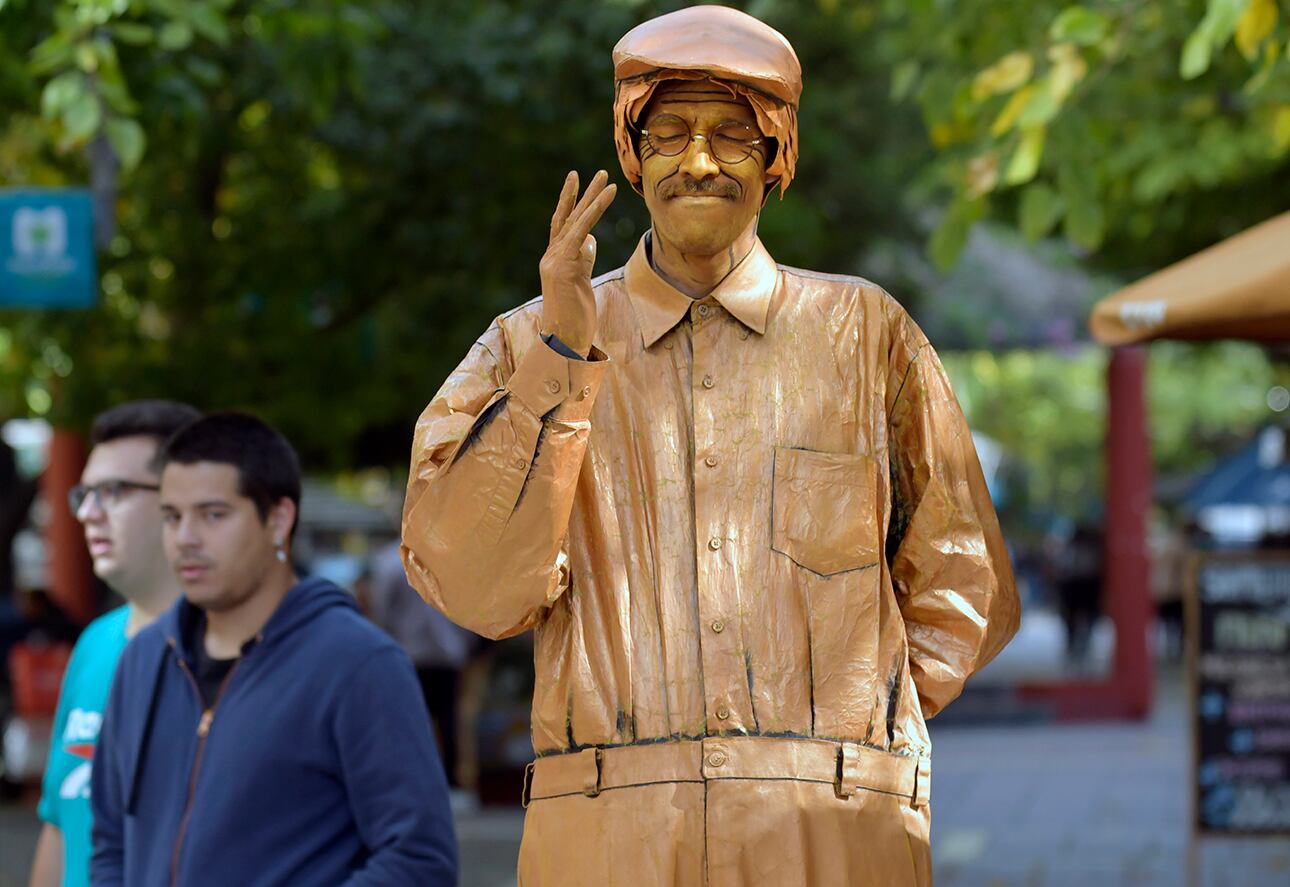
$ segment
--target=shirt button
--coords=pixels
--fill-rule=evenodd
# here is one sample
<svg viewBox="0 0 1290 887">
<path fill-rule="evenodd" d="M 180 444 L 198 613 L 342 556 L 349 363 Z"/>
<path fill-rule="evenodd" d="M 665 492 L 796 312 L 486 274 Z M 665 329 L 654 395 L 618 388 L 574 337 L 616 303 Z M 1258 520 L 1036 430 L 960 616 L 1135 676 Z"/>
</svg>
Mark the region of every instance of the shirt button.
<svg viewBox="0 0 1290 887">
<path fill-rule="evenodd" d="M 722 720 L 728 719 L 730 715 L 730 712 L 728 708 L 724 706 L 719 706 L 716 711 L 717 717 Z"/>
<path fill-rule="evenodd" d="M 668 350 L 672 350 L 674 346 L 672 342 L 669 341 L 664 343 L 664 347 Z"/>
<path fill-rule="evenodd" d="M 549 392 L 553 394 L 559 393 L 561 386 L 559 382 L 553 379 L 546 382 L 546 387 Z"/>
<path fill-rule="evenodd" d="M 708 467 L 715 467 L 718 462 L 717 457 L 709 455 L 704 460 L 704 464 Z"/>
<path fill-rule="evenodd" d="M 709 313 L 709 306 L 705 304 L 700 304 L 697 308 L 697 313 L 702 317 L 706 317 Z"/>
<path fill-rule="evenodd" d="M 709 540 L 708 546 L 712 551 L 716 551 L 720 549 L 722 545 L 722 541 L 718 538 L 713 538 Z"/>
<path fill-rule="evenodd" d="M 710 389 L 714 387 L 715 383 L 713 377 L 710 375 L 705 375 L 702 380 L 702 384 L 704 388 Z"/>
<path fill-rule="evenodd" d="M 724 630 L 724 621 L 717 619 L 712 621 L 710 626 L 712 631 L 719 634 Z"/>
<path fill-rule="evenodd" d="M 584 400 L 591 395 L 591 386 L 585 386 L 581 391 L 579 395 L 579 400 Z"/>
<path fill-rule="evenodd" d="M 520 470 L 525 470 L 528 466 L 527 460 L 521 459 L 515 459 L 515 467 Z"/>
<path fill-rule="evenodd" d="M 747 340 L 750 335 L 750 330 L 746 328 L 740 330 L 739 334 L 740 340 Z"/>
<path fill-rule="evenodd" d="M 708 757 L 708 764 L 713 767 L 722 767 L 726 761 L 726 755 L 721 752 L 713 752 Z"/>
</svg>

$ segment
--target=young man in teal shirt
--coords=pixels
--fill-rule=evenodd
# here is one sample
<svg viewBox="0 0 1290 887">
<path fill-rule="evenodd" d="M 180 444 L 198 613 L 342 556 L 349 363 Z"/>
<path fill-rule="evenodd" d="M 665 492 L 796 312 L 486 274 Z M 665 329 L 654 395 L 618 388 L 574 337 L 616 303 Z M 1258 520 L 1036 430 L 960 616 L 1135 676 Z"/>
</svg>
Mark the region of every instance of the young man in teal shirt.
<svg viewBox="0 0 1290 887">
<path fill-rule="evenodd" d="M 117 661 L 128 639 L 167 609 L 179 594 L 179 585 L 163 553 L 158 498 L 159 478 L 154 460 L 160 445 L 174 432 L 201 416 L 193 407 L 168 401 L 135 401 L 110 409 L 96 418 L 91 435 L 92 449 L 79 485 L 71 491 L 69 504 L 82 524 L 96 574 L 127 602 L 92 622 L 79 637 L 64 677 L 38 811 L 43 825 L 30 875 L 30 887 L 88 887 L 91 852 L 90 778 L 93 755 Z"/>
</svg>

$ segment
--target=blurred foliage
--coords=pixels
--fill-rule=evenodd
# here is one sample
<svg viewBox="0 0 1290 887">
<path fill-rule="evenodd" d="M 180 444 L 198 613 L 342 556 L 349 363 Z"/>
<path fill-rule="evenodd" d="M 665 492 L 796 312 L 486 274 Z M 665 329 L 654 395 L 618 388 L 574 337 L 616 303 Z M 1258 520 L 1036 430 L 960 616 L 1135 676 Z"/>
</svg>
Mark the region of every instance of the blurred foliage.
<svg viewBox="0 0 1290 887">
<path fill-rule="evenodd" d="M 1104 495 L 1103 482 L 1107 351 L 1089 346 L 1065 351 L 962 351 L 941 356 L 972 428 L 999 442 L 1013 464 L 1005 467 L 1010 499 L 1004 517 L 1015 522 L 1009 536 L 1042 530 L 1043 516 L 1058 513 L 1086 518 L 1099 514 Z M 1158 479 L 1175 489 L 1241 444 L 1262 425 L 1277 418 L 1267 402 L 1273 386 L 1290 387 L 1290 365 L 1273 361 L 1265 350 L 1251 344 L 1235 342 L 1204 344 L 1162 342 L 1151 345 L 1147 368 L 1149 418 L 1153 458 Z"/>
<path fill-rule="evenodd" d="M 82 428 L 97 410 L 125 398 L 169 395 L 206 408 L 252 408 L 285 430 L 314 469 L 405 463 L 413 419 L 488 320 L 533 296 L 554 199 L 566 170 L 618 172 L 611 139 L 611 47 L 635 23 L 686 4 L 640 0 L 479 0 L 0 0 L 0 186 L 86 185 L 104 150 L 117 162 L 116 233 L 101 258 L 101 304 L 87 312 L 0 311 L 0 416 L 39 415 Z M 737 4 L 788 34 L 805 68 L 799 173 L 784 199 L 771 199 L 760 232 L 778 261 L 819 270 L 872 275 L 874 255 L 923 243 L 929 218 L 940 218 L 933 252 L 948 261 L 974 221 L 992 215 L 1036 238 L 1061 229 L 1104 269 L 1118 274 L 1161 265 L 1290 206 L 1283 127 L 1287 66 L 1285 3 L 1153 0 L 1086 5 L 966 0 L 753 0 Z M 999 439 L 1030 457 L 1042 438 L 1070 437 L 1053 466 L 1098 455 L 1097 422 L 1061 412 L 1029 418 Z M 601 272 L 624 262 L 648 223 L 642 203 L 625 187 L 597 230 Z M 893 265 L 880 280 L 915 311 L 931 306 L 928 281 Z M 1037 370 L 998 402 L 1014 406 L 1062 381 Z M 1003 355 L 994 360 L 1041 363 L 1042 356 Z M 1015 121 L 993 126 L 1010 102 Z"/>
<path fill-rule="evenodd" d="M 1080 4 L 1039 0 L 1020 6 L 1010 0 L 889 0 L 884 5 L 893 96 L 913 98 L 923 111 L 930 138 L 941 152 L 927 186 L 952 198 L 931 240 L 931 253 L 942 268 L 954 263 L 972 225 L 988 216 L 1006 220 L 1034 239 L 1059 231 L 1075 248 L 1112 267 L 1133 271 L 1161 266 L 1285 210 L 1290 203 L 1290 12 L 1288 0 L 1105 0 Z"/>
<path fill-rule="evenodd" d="M 552 6 L 530 2 L 283 0 L 9 0 L 0 9 L 0 184 L 84 184 L 89 174 L 83 148 L 104 131 L 123 165 L 117 207 L 118 233 L 101 262 L 102 303 L 93 311 L 71 314 L 0 313 L 0 415 L 47 414 L 59 422 L 83 426 L 96 410 L 123 397 L 180 396 L 204 407 L 250 407 L 281 426 L 317 468 L 404 461 L 417 413 L 490 318 L 538 294 L 536 267 L 564 172 L 618 171 L 611 138 L 612 46 L 636 22 L 684 4 L 584 0 Z M 902 192 L 910 170 L 929 157 L 916 108 L 896 105 L 874 84 L 884 80 L 872 11 L 798 2 L 759 2 L 748 8 L 791 34 L 810 76 L 801 116 L 803 136 L 799 176 L 783 201 L 774 198 L 763 220 L 763 235 L 783 262 L 843 272 L 859 272 L 862 252 L 884 237 L 918 242 L 922 233 L 903 211 Z M 602 272 L 625 261 L 649 221 L 639 198 L 625 189 L 597 230 Z"/>
</svg>

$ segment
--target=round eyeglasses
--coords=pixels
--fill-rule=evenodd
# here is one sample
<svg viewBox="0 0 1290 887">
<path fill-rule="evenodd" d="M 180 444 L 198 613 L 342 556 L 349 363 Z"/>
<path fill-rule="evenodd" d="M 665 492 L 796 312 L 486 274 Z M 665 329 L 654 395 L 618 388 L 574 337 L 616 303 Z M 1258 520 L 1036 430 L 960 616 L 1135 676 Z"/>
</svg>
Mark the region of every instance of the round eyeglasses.
<svg viewBox="0 0 1290 887">
<path fill-rule="evenodd" d="M 159 491 L 159 485 L 119 479 L 113 479 L 90 485 L 80 484 L 72 487 L 68 492 L 68 504 L 73 514 L 77 514 L 82 506 L 92 495 L 100 507 L 115 506 L 135 490 Z"/>
<path fill-rule="evenodd" d="M 720 162 L 731 164 L 740 162 L 748 157 L 756 146 L 765 141 L 756 129 L 746 124 L 738 123 L 725 123 L 713 128 L 708 135 L 692 132 L 687 122 L 678 118 L 655 119 L 649 128 L 642 128 L 640 132 L 651 149 L 657 154 L 667 157 L 677 156 L 685 152 L 692 141 L 703 140 L 707 142 L 708 149 L 714 158 Z"/>
</svg>

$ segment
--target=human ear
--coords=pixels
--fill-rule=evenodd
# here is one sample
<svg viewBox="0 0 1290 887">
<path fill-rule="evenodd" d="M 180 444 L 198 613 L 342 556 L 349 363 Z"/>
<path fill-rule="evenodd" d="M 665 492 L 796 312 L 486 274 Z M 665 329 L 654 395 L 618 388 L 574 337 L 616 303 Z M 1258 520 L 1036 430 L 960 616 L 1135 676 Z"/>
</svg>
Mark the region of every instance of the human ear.
<svg viewBox="0 0 1290 887">
<path fill-rule="evenodd" d="M 275 547 L 282 548 L 288 544 L 292 528 L 295 522 L 297 511 L 296 505 L 291 499 L 284 497 L 270 508 L 267 521 Z"/>
</svg>

